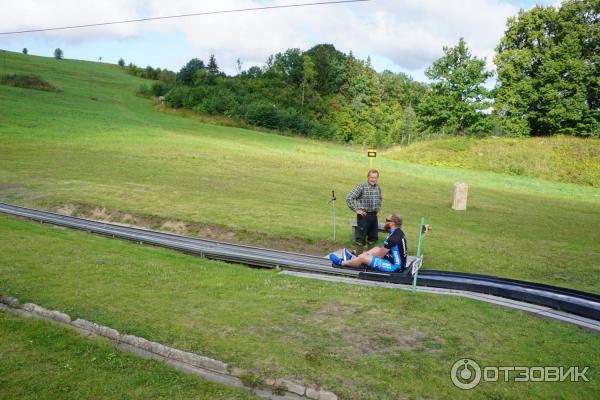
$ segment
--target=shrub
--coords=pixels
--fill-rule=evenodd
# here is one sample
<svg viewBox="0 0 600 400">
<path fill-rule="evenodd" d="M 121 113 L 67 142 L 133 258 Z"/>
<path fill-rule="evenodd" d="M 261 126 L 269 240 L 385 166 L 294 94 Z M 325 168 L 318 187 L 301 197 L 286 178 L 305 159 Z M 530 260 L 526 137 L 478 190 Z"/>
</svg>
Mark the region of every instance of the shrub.
<svg viewBox="0 0 600 400">
<path fill-rule="evenodd" d="M 275 105 L 268 102 L 259 102 L 250 104 L 247 108 L 245 118 L 247 122 L 251 124 L 269 128 L 273 129 L 278 128 L 279 123 L 278 118 L 278 113 Z"/>
<path fill-rule="evenodd" d="M 189 88 L 182 86 L 176 86 L 171 89 L 165 96 L 165 101 L 168 106 L 175 108 L 182 108 L 187 103 L 190 92 Z"/>
<path fill-rule="evenodd" d="M 47 91 L 56 92 L 62 92 L 62 89 L 57 86 L 50 83 L 40 77 L 35 75 L 19 74 L 7 74 L 0 76 L 0 83 L 3 84 L 16 87 Z"/>
<path fill-rule="evenodd" d="M 153 83 L 150 90 L 152 95 L 157 97 L 159 96 L 163 96 L 172 88 L 163 82 L 159 81 Z"/>
<path fill-rule="evenodd" d="M 150 97 L 151 93 L 150 89 L 149 88 L 146 84 L 141 84 L 138 89 L 136 93 L 138 95 L 145 97 Z"/>
</svg>

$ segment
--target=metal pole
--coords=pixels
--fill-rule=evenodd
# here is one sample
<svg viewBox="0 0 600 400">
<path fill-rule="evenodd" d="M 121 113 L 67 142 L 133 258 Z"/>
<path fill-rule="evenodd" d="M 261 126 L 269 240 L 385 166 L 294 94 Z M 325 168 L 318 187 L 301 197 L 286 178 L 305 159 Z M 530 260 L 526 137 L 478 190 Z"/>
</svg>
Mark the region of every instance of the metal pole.
<svg viewBox="0 0 600 400">
<path fill-rule="evenodd" d="M 418 242 L 417 257 L 417 261 L 421 256 L 422 258 L 422 241 L 424 233 L 424 228 L 425 224 L 424 221 L 424 217 L 422 216 L 420 220 L 419 237 Z M 416 294 L 416 285 L 418 274 L 418 272 L 420 268 L 420 265 L 419 268 L 416 270 L 414 276 L 413 274 L 413 279 L 412 292 Z"/>
<path fill-rule="evenodd" d="M 336 191 L 332 190 L 332 199 L 329 201 L 332 203 L 333 217 L 333 239 L 335 242 L 336 238 L 336 225 L 335 206 L 335 200 L 336 202 L 335 192 Z"/>
</svg>

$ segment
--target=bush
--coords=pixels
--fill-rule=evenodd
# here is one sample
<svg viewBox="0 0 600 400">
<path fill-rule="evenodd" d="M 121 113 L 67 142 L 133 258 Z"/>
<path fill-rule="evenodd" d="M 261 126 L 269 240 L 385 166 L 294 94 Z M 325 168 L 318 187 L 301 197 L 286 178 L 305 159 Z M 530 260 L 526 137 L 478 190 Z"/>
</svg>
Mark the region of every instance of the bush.
<svg viewBox="0 0 600 400">
<path fill-rule="evenodd" d="M 172 87 L 168 85 L 163 82 L 159 81 L 153 83 L 150 90 L 152 95 L 157 97 L 160 96 L 164 96 L 171 88 Z"/>
<path fill-rule="evenodd" d="M 247 122 L 251 124 L 268 128 L 274 129 L 278 128 L 279 123 L 278 118 L 278 113 L 275 105 L 268 102 L 259 102 L 250 104 L 247 108 L 245 118 Z"/>
<path fill-rule="evenodd" d="M 188 98 L 190 94 L 190 89 L 186 87 L 182 86 L 176 86 L 171 89 L 165 96 L 165 101 L 168 106 L 175 108 L 182 108 L 188 102 Z"/>
<path fill-rule="evenodd" d="M 145 97 L 150 97 L 151 93 L 151 92 L 147 85 L 145 84 L 141 84 L 136 93 L 138 95 Z"/>
<path fill-rule="evenodd" d="M 47 91 L 56 92 L 62 92 L 62 89 L 48 82 L 42 78 L 38 76 L 34 75 L 18 74 L 9 74 L 5 75 L 0 75 L 0 83 L 3 84 L 16 87 Z"/>
</svg>

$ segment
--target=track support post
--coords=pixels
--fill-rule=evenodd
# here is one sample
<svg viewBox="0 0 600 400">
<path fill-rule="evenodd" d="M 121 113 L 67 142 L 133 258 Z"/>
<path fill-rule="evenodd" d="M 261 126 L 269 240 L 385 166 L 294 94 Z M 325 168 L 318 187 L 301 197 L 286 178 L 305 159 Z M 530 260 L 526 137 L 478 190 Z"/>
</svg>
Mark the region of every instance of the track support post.
<svg viewBox="0 0 600 400">
<path fill-rule="evenodd" d="M 423 215 L 420 220 L 419 237 L 418 242 L 417 255 L 417 259 L 413 263 L 413 277 L 412 292 L 416 294 L 416 284 L 419 270 L 422 264 L 422 257 L 423 259 L 422 250 L 422 243 L 424 236 L 428 228 L 425 222 Z"/>
</svg>

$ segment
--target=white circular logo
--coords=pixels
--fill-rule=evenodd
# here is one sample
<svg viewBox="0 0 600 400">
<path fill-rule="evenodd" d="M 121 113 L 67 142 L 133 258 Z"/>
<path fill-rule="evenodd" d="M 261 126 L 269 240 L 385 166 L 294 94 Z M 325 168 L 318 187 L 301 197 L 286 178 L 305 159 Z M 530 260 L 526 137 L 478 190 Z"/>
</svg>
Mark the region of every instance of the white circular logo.
<svg viewBox="0 0 600 400">
<path fill-rule="evenodd" d="M 454 385 L 459 388 L 466 390 L 471 389 L 478 385 L 481 379 L 481 369 L 477 363 L 474 360 L 465 358 L 457 361 L 453 364 L 451 371 L 451 378 Z"/>
</svg>

